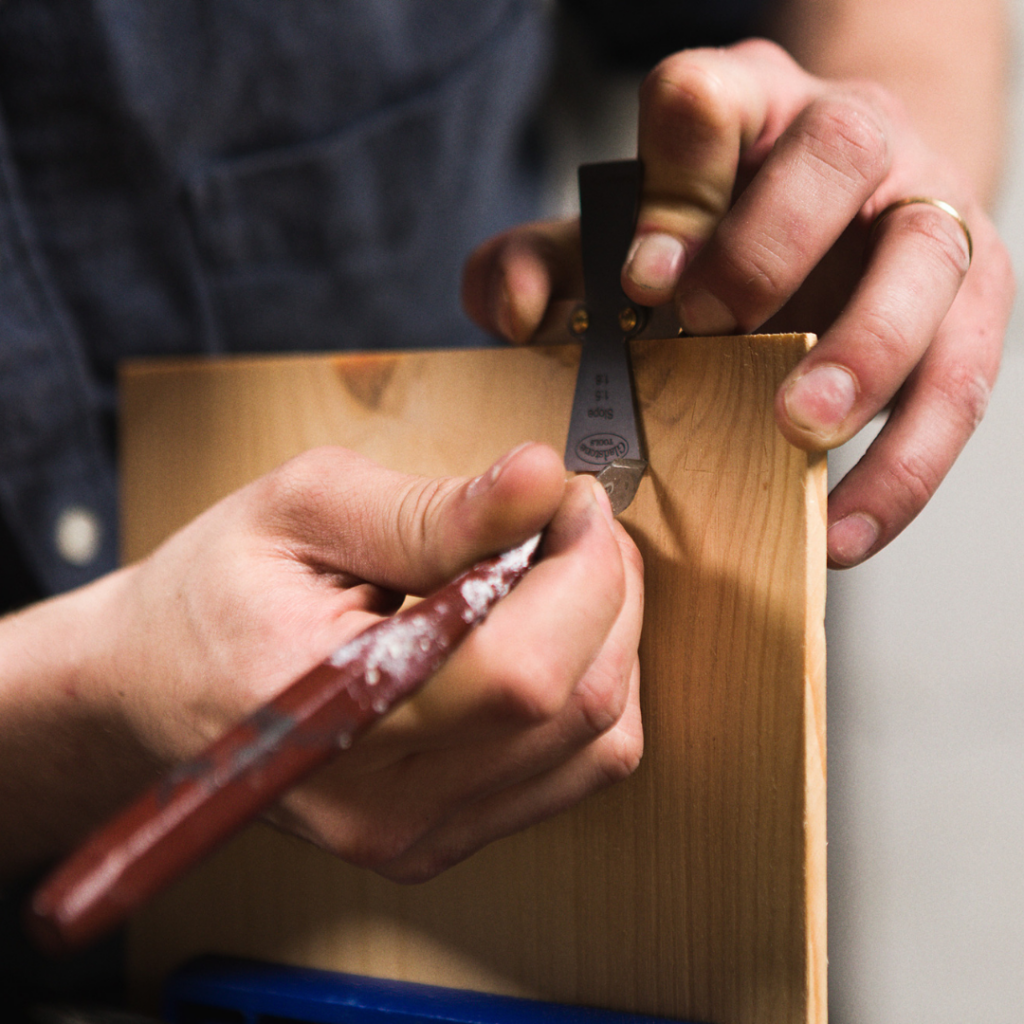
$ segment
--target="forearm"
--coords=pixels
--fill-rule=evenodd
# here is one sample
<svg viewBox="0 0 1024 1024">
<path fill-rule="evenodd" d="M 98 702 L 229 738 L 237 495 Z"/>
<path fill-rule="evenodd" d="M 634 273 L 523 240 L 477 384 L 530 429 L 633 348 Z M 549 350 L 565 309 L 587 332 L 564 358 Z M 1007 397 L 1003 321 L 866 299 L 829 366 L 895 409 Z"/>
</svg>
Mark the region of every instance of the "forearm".
<svg viewBox="0 0 1024 1024">
<path fill-rule="evenodd" d="M 115 597 L 122 578 L 118 575 L 0 620 L 0 825 L 5 839 L 0 846 L 0 880 L 61 855 L 152 776 L 156 766 L 135 741 L 99 678 Z"/>
<path fill-rule="evenodd" d="M 902 100 L 923 140 L 967 172 L 981 199 L 991 206 L 998 186 L 1003 148 L 1010 39 L 1009 17 L 1003 0 L 784 0 L 771 33 L 808 71 L 826 78 L 868 78 L 888 88 Z"/>
</svg>

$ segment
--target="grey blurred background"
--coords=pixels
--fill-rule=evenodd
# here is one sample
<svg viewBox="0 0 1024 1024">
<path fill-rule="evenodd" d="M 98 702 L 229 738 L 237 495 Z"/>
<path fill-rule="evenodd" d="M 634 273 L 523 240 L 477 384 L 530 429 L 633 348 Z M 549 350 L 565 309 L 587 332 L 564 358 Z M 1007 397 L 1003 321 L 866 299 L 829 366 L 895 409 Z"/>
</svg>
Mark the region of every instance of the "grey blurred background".
<svg viewBox="0 0 1024 1024">
<path fill-rule="evenodd" d="M 828 620 L 830 1009 L 833 1024 L 904 1022 L 1014 1024 L 1024 1021 L 1024 516 L 1024 309 L 1019 301 L 1007 337 L 1003 367 L 987 416 L 930 505 L 895 543 L 861 568 L 829 576 Z M 1007 175 L 996 219 L 1018 268 L 1024 267 L 1024 0 L 1012 0 L 1016 15 L 1016 59 Z M 853 442 L 830 459 L 830 474 L 837 480 L 867 443 Z"/>
<path fill-rule="evenodd" d="M 900 538 L 862 568 L 828 574 L 829 896 L 830 1018 L 833 1024 L 964 1024 L 1021 1024 L 1024 1020 L 1024 427 L 1024 310 L 1020 302 L 1009 331 L 1001 376 L 982 426 L 929 506 Z M 635 95 L 638 78 L 607 79 L 589 75 L 585 61 L 565 77 L 547 123 L 558 160 L 549 189 L 551 214 L 575 211 L 575 167 L 581 161 L 631 156 L 635 151 Z M 1024 265 L 1024 0 L 1011 0 L 1016 16 L 1016 61 L 1006 180 L 996 217 L 1018 268 Z M 870 431 L 830 457 L 830 478 L 838 480 L 870 441 Z"/>
</svg>

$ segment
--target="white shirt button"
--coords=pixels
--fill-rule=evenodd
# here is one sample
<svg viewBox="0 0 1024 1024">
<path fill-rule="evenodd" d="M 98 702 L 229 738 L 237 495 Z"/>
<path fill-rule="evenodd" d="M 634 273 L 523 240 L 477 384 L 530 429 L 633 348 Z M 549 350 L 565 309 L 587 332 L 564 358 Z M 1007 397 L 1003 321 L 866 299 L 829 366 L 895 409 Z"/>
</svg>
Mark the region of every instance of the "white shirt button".
<svg viewBox="0 0 1024 1024">
<path fill-rule="evenodd" d="M 81 506 L 67 506 L 58 517 L 55 529 L 55 545 L 60 556 L 70 564 L 81 567 L 86 566 L 93 562 L 99 553 L 101 543 L 102 527 L 98 516 L 90 510 Z"/>
</svg>

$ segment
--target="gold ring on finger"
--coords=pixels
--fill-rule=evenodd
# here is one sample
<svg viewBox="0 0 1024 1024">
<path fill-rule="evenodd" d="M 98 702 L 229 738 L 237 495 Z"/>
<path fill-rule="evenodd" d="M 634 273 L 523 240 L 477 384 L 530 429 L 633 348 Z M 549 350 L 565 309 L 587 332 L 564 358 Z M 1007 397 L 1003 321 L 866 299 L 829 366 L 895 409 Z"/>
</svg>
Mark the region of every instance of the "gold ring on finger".
<svg viewBox="0 0 1024 1024">
<path fill-rule="evenodd" d="M 877 215 L 872 224 L 870 233 L 872 237 L 881 222 L 894 211 L 903 207 L 914 204 L 924 204 L 932 206 L 953 218 L 957 223 L 962 231 L 967 244 L 968 258 L 968 267 L 973 257 L 973 239 L 967 223 L 958 211 L 950 204 L 937 198 L 922 196 L 913 196 L 894 201 L 887 206 Z"/>
</svg>

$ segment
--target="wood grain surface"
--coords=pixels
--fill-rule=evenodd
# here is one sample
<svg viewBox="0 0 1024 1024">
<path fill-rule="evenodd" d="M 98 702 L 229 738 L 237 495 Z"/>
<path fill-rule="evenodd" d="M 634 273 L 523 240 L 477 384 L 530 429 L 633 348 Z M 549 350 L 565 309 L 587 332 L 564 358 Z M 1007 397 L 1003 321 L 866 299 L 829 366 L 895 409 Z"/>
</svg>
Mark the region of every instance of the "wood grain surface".
<svg viewBox="0 0 1024 1024">
<path fill-rule="evenodd" d="M 295 839 L 255 825 L 135 919 L 130 935 L 130 977 L 137 994 L 151 993 L 171 968 L 196 951 L 217 951 L 289 963 L 726 1024 L 824 1022 L 825 1010 L 824 461 L 789 446 L 773 426 L 775 387 L 811 341 L 799 335 L 634 342 L 634 372 L 651 466 L 623 520 L 645 556 L 647 599 L 641 650 L 646 751 L 634 777 L 557 818 L 494 845 L 429 884 L 405 888 L 348 866 Z M 481 472 L 498 454 L 526 438 L 564 445 L 579 351 L 574 345 L 545 348 L 243 359 L 132 365 L 122 378 L 124 557 L 133 561 L 217 498 L 311 445 L 344 444 L 396 469 L 429 474 Z"/>
</svg>

